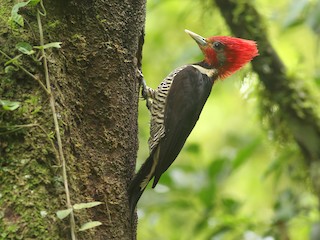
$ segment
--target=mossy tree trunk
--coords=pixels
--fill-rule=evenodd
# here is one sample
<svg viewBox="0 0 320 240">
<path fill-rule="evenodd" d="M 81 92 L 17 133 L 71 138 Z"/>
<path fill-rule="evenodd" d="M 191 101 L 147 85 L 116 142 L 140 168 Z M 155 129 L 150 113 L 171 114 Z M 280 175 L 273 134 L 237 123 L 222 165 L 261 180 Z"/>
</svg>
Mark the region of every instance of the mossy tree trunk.
<svg viewBox="0 0 320 240">
<path fill-rule="evenodd" d="M 138 144 L 137 137 L 137 110 L 139 94 L 139 76 L 136 71 L 140 66 L 145 16 L 145 0 L 95 0 L 75 1 L 56 0 L 44 2 L 47 14 L 41 18 L 45 43 L 54 42 L 62 42 L 61 49 L 46 49 L 49 69 L 49 76 L 60 128 L 69 184 L 71 204 L 98 201 L 105 203 L 96 207 L 74 211 L 77 230 L 81 224 L 90 221 L 100 221 L 103 225 L 86 231 L 76 233 L 78 239 L 134 239 L 136 233 L 129 220 L 127 188 L 134 172 Z M 36 81 L 22 70 L 21 66 L 44 83 L 43 59 L 37 60 L 25 55 L 21 57 L 18 66 L 11 64 L 4 66 L 8 59 L 18 55 L 15 45 L 19 42 L 28 42 L 31 46 L 39 45 L 39 29 L 37 24 L 36 9 L 42 10 L 40 4 L 36 7 L 28 6 L 19 10 L 25 21 L 24 27 L 18 26 L 9 26 L 8 19 L 15 1 L 0 0 L 0 50 L 8 55 L 0 54 L 0 100 L 20 101 L 20 107 L 14 110 L 0 109 L 0 239 L 70 239 L 70 224 L 67 218 L 59 221 L 54 212 L 67 207 L 61 166 L 62 162 L 58 159 L 58 148 L 52 115 L 49 103 L 49 97 Z"/>
</svg>

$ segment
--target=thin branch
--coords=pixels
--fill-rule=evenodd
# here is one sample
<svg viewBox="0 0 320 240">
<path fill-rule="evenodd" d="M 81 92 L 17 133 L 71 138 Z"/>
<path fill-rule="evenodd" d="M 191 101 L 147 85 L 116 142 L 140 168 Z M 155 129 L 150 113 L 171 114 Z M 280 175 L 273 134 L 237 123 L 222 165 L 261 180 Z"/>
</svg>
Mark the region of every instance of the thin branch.
<svg viewBox="0 0 320 240">
<path fill-rule="evenodd" d="M 2 135 L 15 132 L 21 130 L 19 129 L 27 128 L 31 127 L 38 126 L 38 124 L 23 124 L 21 125 L 17 125 L 5 126 L 1 126 L 0 124 L 0 129 L 7 129 L 7 131 L 5 132 L 0 132 L 0 135 Z"/>
<path fill-rule="evenodd" d="M 51 87 L 49 75 L 47 59 L 46 56 L 45 51 L 42 47 L 41 49 L 41 53 L 43 61 L 45 77 L 47 88 L 49 92 L 50 96 L 50 105 L 52 112 L 58 146 L 59 157 L 62 165 L 62 173 L 64 181 L 65 192 L 66 194 L 67 208 L 72 208 L 70 197 L 69 187 L 68 183 L 66 165 L 60 133 L 58 120 L 56 112 L 55 103 L 54 97 L 51 91 Z M 44 41 L 43 32 L 40 14 L 42 13 L 38 9 L 37 14 L 37 19 L 40 36 L 40 46 L 44 46 Z M 71 236 L 72 240 L 76 240 L 75 227 L 75 223 L 74 214 L 72 211 L 70 214 L 70 218 Z"/>
<path fill-rule="evenodd" d="M 39 78 L 34 75 L 25 68 L 19 64 L 13 64 L 19 68 L 29 76 L 33 79 L 37 81 L 42 88 L 44 89 L 47 94 L 50 94 L 48 90 Z M 11 60 L 14 58 L 12 58 L 4 52 L 1 50 L 0 49 L 0 53 L 8 59 Z"/>
</svg>

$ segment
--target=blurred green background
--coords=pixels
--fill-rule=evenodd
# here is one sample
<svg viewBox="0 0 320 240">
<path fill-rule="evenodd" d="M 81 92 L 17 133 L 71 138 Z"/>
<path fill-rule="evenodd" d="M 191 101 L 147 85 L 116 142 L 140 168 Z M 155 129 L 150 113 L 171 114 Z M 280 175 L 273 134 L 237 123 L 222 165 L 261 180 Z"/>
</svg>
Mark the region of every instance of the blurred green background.
<svg viewBox="0 0 320 240">
<path fill-rule="evenodd" d="M 313 194 L 307 170 L 304 165 L 302 157 L 295 143 L 287 139 L 280 141 L 275 131 L 268 125 L 260 106 L 261 96 L 259 79 L 250 69 L 250 65 L 223 81 L 216 82 L 199 120 L 178 158 L 163 176 L 155 189 L 148 188 L 138 204 L 139 223 L 138 228 L 138 239 L 144 240 L 207 239 L 217 240 L 222 239 L 268 240 L 277 239 L 291 240 L 320 239 L 312 238 L 319 229 L 319 216 L 317 199 Z M 177 0 L 149 0 L 147 8 L 146 33 L 143 54 L 143 72 L 148 85 L 154 88 L 176 67 L 202 60 L 202 55 L 196 44 L 183 30 L 188 29 L 206 37 L 213 35 L 230 35 L 228 27 L 211 1 Z M 294 0 L 256 0 L 255 4 L 260 13 L 264 16 L 270 40 L 290 72 L 311 83 L 315 91 L 319 91 L 320 83 L 319 35 L 320 31 L 320 1 Z M 139 102 L 139 136 L 140 142 L 137 169 L 148 156 L 149 114 L 144 101 Z"/>
</svg>

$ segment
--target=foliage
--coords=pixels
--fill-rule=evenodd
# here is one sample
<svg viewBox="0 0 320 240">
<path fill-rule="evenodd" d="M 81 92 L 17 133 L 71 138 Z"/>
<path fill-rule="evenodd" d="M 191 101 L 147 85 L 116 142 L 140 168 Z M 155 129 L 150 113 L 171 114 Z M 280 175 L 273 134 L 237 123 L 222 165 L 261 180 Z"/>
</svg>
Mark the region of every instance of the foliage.
<svg viewBox="0 0 320 240">
<path fill-rule="evenodd" d="M 14 49 L 15 44 L 20 41 L 32 41 L 32 36 L 26 33 L 22 34 L 25 29 L 7 20 L 16 12 L 12 10 L 12 1 L 2 1 L 0 15 L 0 39 L 1 43 L 0 64 L 0 97 L 1 101 L 0 112 L 0 223 L 0 239 L 24 239 L 30 237 L 37 239 L 48 239 L 51 231 L 58 230 L 59 224 L 52 218 L 55 208 L 59 207 L 59 199 L 52 199 L 47 196 L 48 191 L 47 186 L 52 185 L 60 186 L 61 182 L 56 180 L 53 173 L 48 166 L 56 164 L 52 161 L 53 150 L 46 134 L 42 129 L 50 129 L 50 122 L 46 117 L 48 112 L 42 107 L 43 100 L 37 86 L 31 95 L 32 84 L 19 69 L 18 65 L 25 60 L 24 55 Z M 38 67 L 34 65 L 33 70 Z M 12 58 L 5 54 L 9 54 Z"/>
<path fill-rule="evenodd" d="M 74 210 L 81 210 L 86 208 L 90 208 L 103 204 L 102 202 L 89 202 L 87 203 L 83 203 L 75 204 L 70 208 L 62 210 L 57 211 L 56 214 L 58 218 L 62 220 L 63 219 L 70 215 Z M 90 221 L 81 225 L 81 226 L 79 229 L 79 231 L 84 231 L 101 225 L 103 224 L 99 221 Z"/>
<path fill-rule="evenodd" d="M 271 128 L 260 108 L 263 98 L 255 75 L 250 73 L 247 67 L 239 73 L 222 82 L 217 82 L 197 124 L 179 157 L 162 177 L 159 184 L 154 190 L 148 189 L 138 205 L 138 212 L 140 219 L 138 227 L 138 239 L 290 239 L 295 240 L 308 239 L 310 234 L 316 230 L 319 217 L 317 200 L 310 188 L 309 178 L 301 155 L 291 137 Z M 155 87 L 171 70 L 180 65 L 201 59 L 201 53 L 195 44 L 182 30 L 186 28 L 205 36 L 230 34 L 226 31 L 225 24 L 210 2 L 203 1 L 149 1 L 148 5 L 144 51 L 143 73 L 149 85 Z M 314 91 L 319 92 L 319 70 L 320 64 L 318 42 L 318 31 L 320 23 L 315 12 L 319 5 L 316 1 L 302 1 L 298 4 L 294 1 L 287 0 L 277 1 L 266 1 L 260 0 L 255 3 L 265 18 L 270 34 L 270 39 L 292 75 L 296 75 L 310 83 Z M 138 158 L 141 164 L 148 155 L 147 140 L 149 135 L 148 124 L 149 115 L 145 107 L 145 102 L 141 102 L 139 111 L 140 145 Z M 275 106 L 267 112 L 272 116 L 277 110 Z"/>
<path fill-rule="evenodd" d="M 53 148 L 50 150 L 55 153 L 57 162 L 62 164 L 62 176 L 64 184 L 67 204 L 67 209 L 55 212 L 57 216 L 60 220 L 70 215 L 70 230 L 72 239 L 76 239 L 75 232 L 74 210 L 82 210 L 86 208 L 91 208 L 102 204 L 102 202 L 94 202 L 75 204 L 71 207 L 66 170 L 66 163 L 62 149 L 62 142 L 60 136 L 58 117 L 57 117 L 54 97 L 51 89 L 51 85 L 49 75 L 47 58 L 45 50 L 53 48 L 61 48 L 62 42 L 52 42 L 45 44 L 43 34 L 41 18 L 46 15 L 46 11 L 41 0 L 28 0 L 30 1 L 16 3 L 12 8 L 11 14 L 8 23 L 13 31 L 24 27 L 24 17 L 18 13 L 21 7 L 32 7 L 36 9 L 36 16 L 39 34 L 40 46 L 33 46 L 27 42 L 20 42 L 16 43 L 15 47 L 21 54 L 11 57 L 0 48 L 0 55 L 7 60 L 4 64 L 5 68 L 4 73 L 9 75 L 11 71 L 16 71 L 21 70 L 39 84 L 47 95 L 49 99 L 50 105 L 45 107 L 50 108 L 54 124 L 55 133 L 48 133 L 44 127 L 36 123 L 32 124 L 10 125 L 6 120 L 4 125 L 0 124 L 0 135 L 7 135 L 12 132 L 25 128 L 38 126 L 41 130 L 45 132 Z M 10 216 L 5 218 L 20 218 L 20 215 L 29 215 L 29 210 L 23 210 L 19 211 L 16 201 L 10 199 L 7 204 L 5 199 L 1 199 L 1 210 L 8 211 L 13 211 L 12 215 L 16 214 L 16 216 Z M 23 54 L 29 57 L 37 64 L 43 64 L 44 80 L 39 79 L 40 71 L 36 76 L 24 67 L 24 63 L 22 58 Z M 9 220 L 7 224 L 5 221 L 0 223 L 0 228 L 2 233 L 0 237 L 4 239 L 9 237 L 20 238 L 16 233 L 19 229 L 18 221 L 13 221 L 17 224 L 10 228 L 6 226 L 10 224 Z M 16 101 L 0 99 L 0 105 L 4 111 L 13 111 L 20 107 L 21 103 Z M 79 231 L 84 231 L 101 225 L 102 223 L 98 221 L 89 221 L 81 226 Z M 25 101 L 37 105 L 33 112 L 28 112 L 31 114 L 37 114 L 42 107 L 38 104 L 36 96 L 31 96 L 31 99 Z M 6 166 L 7 162 L 14 162 L 8 159 L 0 157 L 0 161 L 1 165 Z M 40 210 L 41 217 L 45 217 L 49 214 L 44 210 Z M 57 138 L 58 150 L 51 140 Z M 41 180 L 36 177 L 36 170 L 32 174 L 36 182 Z M 3 174 L 11 169 L 2 168 L 0 174 Z M 8 194 L 9 191 L 3 190 L 0 196 L 2 198 L 4 194 Z M 42 232 L 38 228 L 33 235 L 38 235 Z M 24 202 L 22 198 L 18 198 L 18 202 Z M 5 114 L 1 114 L 1 123 Z M 14 193 L 14 197 L 18 197 L 18 193 Z M 25 175 L 29 179 L 32 175 Z M 41 195 L 42 199 L 46 199 L 46 197 Z M 3 143 L 4 147 L 8 143 Z M 3 144 L 0 141 L 0 146 Z M 7 153 L 6 157 L 10 156 Z M 33 158 L 31 161 L 35 162 Z M 45 82 L 46 86 L 42 83 Z M 40 194 L 45 191 L 41 191 Z M 34 57 L 37 56 L 41 58 Z"/>
<path fill-rule="evenodd" d="M 20 105 L 20 103 L 18 102 L 6 100 L 1 100 L 0 98 L 0 105 L 2 106 L 3 110 L 10 111 L 16 110 Z"/>
</svg>

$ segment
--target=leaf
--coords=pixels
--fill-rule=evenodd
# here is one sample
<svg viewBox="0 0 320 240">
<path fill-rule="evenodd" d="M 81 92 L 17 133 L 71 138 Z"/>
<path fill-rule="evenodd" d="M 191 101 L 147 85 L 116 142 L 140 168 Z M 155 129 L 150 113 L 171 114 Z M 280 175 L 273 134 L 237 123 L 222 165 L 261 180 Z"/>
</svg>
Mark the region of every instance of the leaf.
<svg viewBox="0 0 320 240">
<path fill-rule="evenodd" d="M 63 219 L 67 217 L 73 210 L 72 208 L 68 208 L 70 209 L 61 210 L 57 211 L 56 214 L 58 218 L 62 220 Z"/>
<path fill-rule="evenodd" d="M 212 181 L 216 181 L 219 176 L 219 175 L 223 173 L 225 168 L 228 163 L 228 160 L 222 157 L 223 158 L 218 158 L 213 160 L 210 164 L 208 168 L 208 174 L 210 178 Z"/>
<path fill-rule="evenodd" d="M 33 49 L 32 51 L 32 46 L 28 43 L 24 42 L 20 42 L 18 43 L 17 43 L 15 47 L 17 47 L 15 48 L 24 54 L 31 55 L 36 52 Z"/>
<path fill-rule="evenodd" d="M 42 50 L 42 49 L 55 48 L 61 48 L 61 46 L 59 46 L 63 43 L 61 42 L 51 42 L 53 43 L 49 43 L 41 46 L 34 46 L 34 48 Z"/>
<path fill-rule="evenodd" d="M 200 145 L 197 143 L 190 143 L 185 147 L 185 151 L 186 150 L 191 153 L 197 154 L 199 155 L 201 151 Z"/>
<path fill-rule="evenodd" d="M 268 165 L 262 176 L 262 178 L 266 178 L 272 174 L 275 174 L 276 178 L 279 178 L 280 176 L 283 172 L 283 170 L 288 163 L 288 159 L 291 159 L 293 153 L 290 151 L 288 151 L 283 153 L 271 162 Z"/>
<path fill-rule="evenodd" d="M 4 70 L 6 74 L 10 73 L 14 71 L 18 71 L 19 69 L 18 68 L 11 65 L 7 66 L 6 66 Z"/>
<path fill-rule="evenodd" d="M 7 66 L 11 64 L 18 66 L 20 64 L 18 60 L 19 60 L 19 58 L 23 55 L 21 54 L 18 55 L 6 62 L 5 63 L 4 65 Z"/>
<path fill-rule="evenodd" d="M 12 21 L 16 23 L 22 27 L 24 26 L 24 21 L 23 17 L 19 14 L 18 13 L 19 9 L 22 7 L 24 7 L 29 4 L 30 0 L 26 2 L 21 2 L 14 5 L 12 9 L 11 14 L 10 21 Z"/>
<path fill-rule="evenodd" d="M 24 25 L 24 20 L 22 16 L 18 14 L 16 14 L 11 17 L 12 21 L 13 21 L 19 25 L 23 27 Z"/>
<path fill-rule="evenodd" d="M 103 204 L 103 202 L 99 202 L 95 201 L 97 202 L 82 203 L 78 204 L 74 204 L 73 207 L 76 211 L 77 210 L 87 208 L 91 208 L 101 204 Z"/>
<path fill-rule="evenodd" d="M 2 105 L 2 108 L 7 111 L 11 111 L 15 110 L 20 106 L 20 102 L 16 102 L 5 100 L 1 100 L 0 98 L 0 105 Z"/>
<path fill-rule="evenodd" d="M 30 4 L 31 6 L 35 6 L 41 1 L 39 0 L 30 0 Z"/>
<path fill-rule="evenodd" d="M 88 222 L 84 224 L 83 224 L 79 230 L 80 231 L 84 231 L 88 229 L 90 229 L 101 225 L 103 224 L 99 221 L 90 221 L 92 222 Z"/>
<path fill-rule="evenodd" d="M 222 198 L 222 207 L 224 208 L 224 212 L 232 215 L 236 215 L 238 211 L 242 204 L 238 201 L 236 199 L 230 198 Z"/>
<path fill-rule="evenodd" d="M 248 161 L 250 157 L 256 150 L 260 145 L 261 144 L 261 140 L 257 138 L 257 139 L 254 140 L 242 149 L 240 149 L 235 158 L 233 161 L 232 166 L 233 170 L 235 170 L 241 166 L 247 161 Z"/>
</svg>

